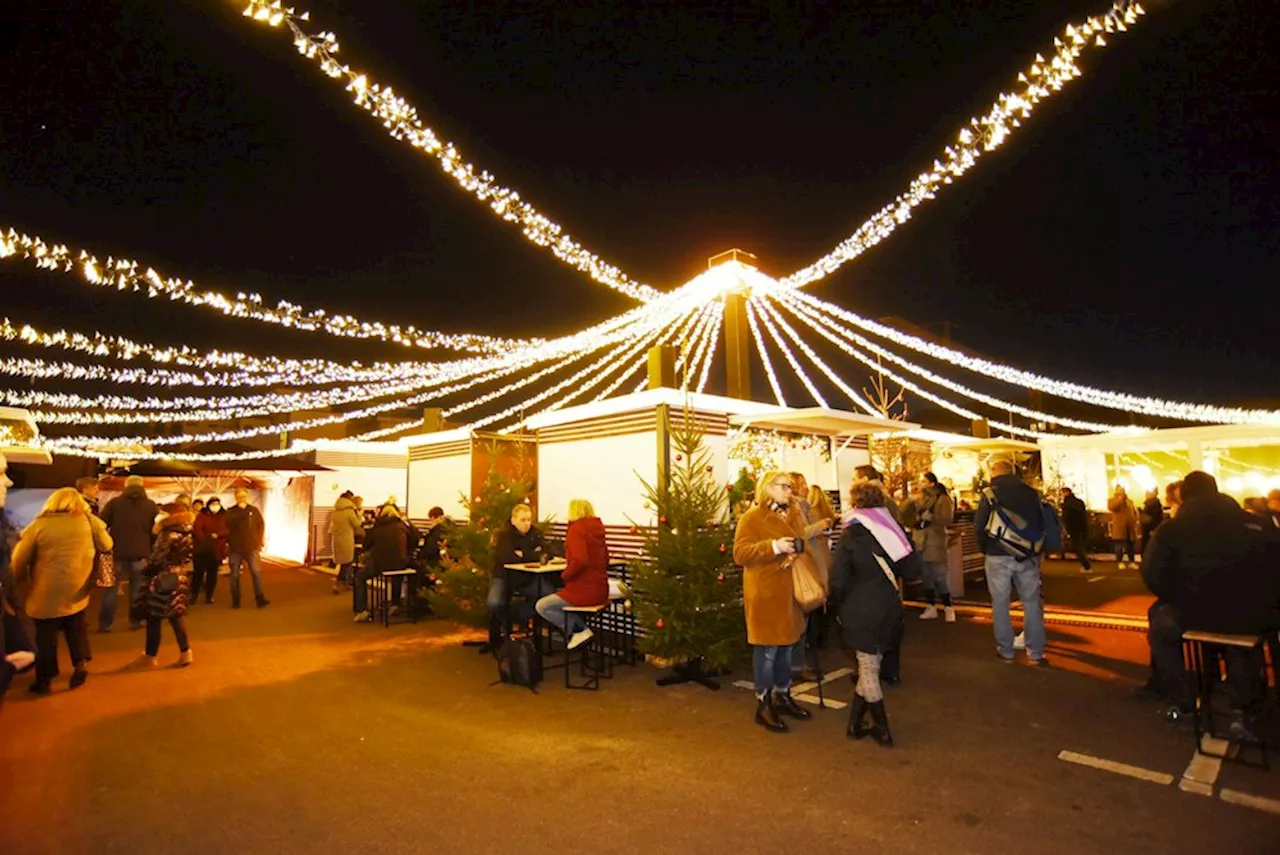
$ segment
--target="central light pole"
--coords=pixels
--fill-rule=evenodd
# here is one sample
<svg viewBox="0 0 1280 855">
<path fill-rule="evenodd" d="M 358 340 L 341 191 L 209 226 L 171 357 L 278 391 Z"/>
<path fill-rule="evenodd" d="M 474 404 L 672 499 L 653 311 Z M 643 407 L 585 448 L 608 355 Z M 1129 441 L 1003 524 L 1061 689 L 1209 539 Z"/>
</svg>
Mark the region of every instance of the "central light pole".
<svg viewBox="0 0 1280 855">
<path fill-rule="evenodd" d="M 750 286 L 739 277 L 737 286 L 726 289 L 723 296 L 725 309 L 724 314 L 727 397 L 743 400 L 751 400 L 750 348 L 751 336 L 747 310 L 747 301 L 750 297 Z M 757 258 L 753 254 L 737 249 L 731 249 L 708 259 L 708 269 L 729 264 L 738 265 L 753 269 L 757 268 Z"/>
</svg>

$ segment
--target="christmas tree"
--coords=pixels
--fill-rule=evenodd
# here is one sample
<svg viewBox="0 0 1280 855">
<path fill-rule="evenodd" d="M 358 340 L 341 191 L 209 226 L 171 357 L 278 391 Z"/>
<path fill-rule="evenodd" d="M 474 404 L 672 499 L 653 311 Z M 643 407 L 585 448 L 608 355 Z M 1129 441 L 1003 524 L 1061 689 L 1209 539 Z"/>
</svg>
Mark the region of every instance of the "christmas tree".
<svg viewBox="0 0 1280 855">
<path fill-rule="evenodd" d="M 644 652 L 671 661 L 691 679 L 699 680 L 739 662 L 747 647 L 742 598 L 742 579 L 732 560 L 733 528 L 728 519 L 727 488 L 714 477 L 710 454 L 687 412 L 683 424 L 671 432 L 672 459 L 666 484 L 643 484 L 649 504 L 658 514 L 658 527 L 646 539 L 644 551 L 632 564 L 635 617 L 645 632 L 639 643 Z"/>
<path fill-rule="evenodd" d="M 511 476 L 498 471 L 496 453 L 480 493 L 472 497 L 461 496 L 461 501 L 468 511 L 468 522 L 452 524 L 444 541 L 440 565 L 433 570 L 435 586 L 425 594 L 435 614 L 471 626 L 482 627 L 488 624 L 486 601 L 493 560 L 493 545 L 497 535 L 508 523 L 512 510 L 517 504 L 528 503 L 534 488 L 532 481 L 521 474 Z M 550 532 L 544 527 L 544 536 Z"/>
</svg>

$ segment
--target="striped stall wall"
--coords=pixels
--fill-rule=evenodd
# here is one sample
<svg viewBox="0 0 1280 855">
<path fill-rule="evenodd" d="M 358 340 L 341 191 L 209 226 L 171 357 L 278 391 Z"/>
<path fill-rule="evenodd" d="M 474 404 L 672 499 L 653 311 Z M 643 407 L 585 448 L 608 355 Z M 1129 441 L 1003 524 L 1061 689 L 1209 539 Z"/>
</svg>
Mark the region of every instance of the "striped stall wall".
<svg viewBox="0 0 1280 855">
<path fill-rule="evenodd" d="M 604 416 L 572 423 L 537 429 L 537 440 L 539 444 L 559 443 L 647 432 L 657 430 L 657 410 L 644 410 L 635 412 Z M 727 435 L 729 428 L 727 415 L 697 411 L 690 412 L 693 427 L 705 435 Z M 670 426 L 676 430 L 684 424 L 683 411 L 673 408 L 670 412 Z"/>
<path fill-rule="evenodd" d="M 332 467 L 377 468 L 404 469 L 408 457 L 401 455 L 387 454 L 358 453 L 318 450 L 315 453 L 316 464 Z"/>
<path fill-rule="evenodd" d="M 410 446 L 408 459 L 412 461 L 432 459 L 471 454 L 471 439 L 466 439 L 432 445 Z"/>
</svg>

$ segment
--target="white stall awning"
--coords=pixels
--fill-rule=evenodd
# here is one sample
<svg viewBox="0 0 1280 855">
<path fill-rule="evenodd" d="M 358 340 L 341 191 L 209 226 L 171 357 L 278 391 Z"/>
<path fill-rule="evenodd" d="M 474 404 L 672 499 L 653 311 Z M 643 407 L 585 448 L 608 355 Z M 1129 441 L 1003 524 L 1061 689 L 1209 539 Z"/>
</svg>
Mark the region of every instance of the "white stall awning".
<svg viewBox="0 0 1280 855">
<path fill-rule="evenodd" d="M 780 431 L 833 437 L 868 435 L 889 432 L 902 432 L 919 428 L 918 424 L 845 411 L 816 407 L 755 414 L 731 415 L 728 420 L 733 427 Z"/>
</svg>

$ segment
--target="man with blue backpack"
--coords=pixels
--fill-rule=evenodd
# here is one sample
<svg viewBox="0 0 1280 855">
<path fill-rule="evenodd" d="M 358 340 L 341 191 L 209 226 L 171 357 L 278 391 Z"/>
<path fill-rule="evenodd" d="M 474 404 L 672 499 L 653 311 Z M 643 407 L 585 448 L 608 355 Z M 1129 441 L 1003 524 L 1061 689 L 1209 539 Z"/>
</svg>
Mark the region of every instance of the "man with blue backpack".
<svg viewBox="0 0 1280 855">
<path fill-rule="evenodd" d="M 1041 588 L 1041 559 L 1046 549 L 1061 548 L 1061 529 L 1056 512 L 1042 501 L 1038 493 L 1017 476 L 1012 461 L 996 457 L 987 463 L 992 481 L 983 492 L 974 522 L 980 547 L 985 555 L 985 576 L 992 599 L 992 614 L 997 656 L 1003 662 L 1014 663 L 1014 634 L 1009 612 L 1012 589 L 1016 587 L 1024 612 L 1025 647 L 1030 663 L 1040 667 L 1048 665 L 1044 650 L 1046 638 Z"/>
</svg>

